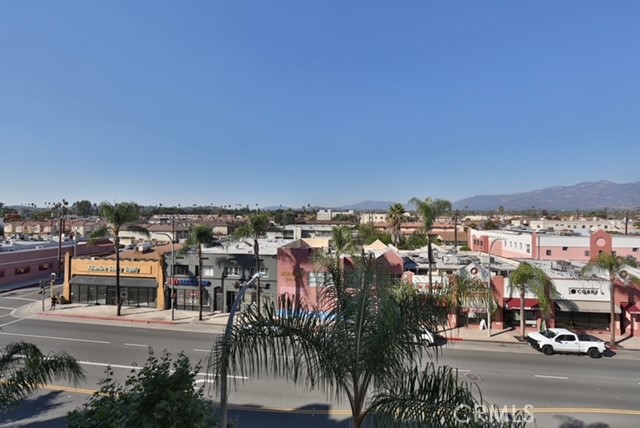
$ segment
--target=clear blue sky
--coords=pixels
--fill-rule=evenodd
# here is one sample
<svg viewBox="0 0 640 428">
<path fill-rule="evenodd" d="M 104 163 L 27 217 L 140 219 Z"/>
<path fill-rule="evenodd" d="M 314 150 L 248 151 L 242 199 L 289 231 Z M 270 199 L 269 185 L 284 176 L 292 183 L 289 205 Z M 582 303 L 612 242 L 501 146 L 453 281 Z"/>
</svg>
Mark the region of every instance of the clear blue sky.
<svg viewBox="0 0 640 428">
<path fill-rule="evenodd" d="M 523 192 L 551 186 L 603 180 L 624 183 L 640 181 L 640 1 L 402 1 L 139 1 L 34 1 L 8 0 L 0 2 L 0 139 L 2 143 L 0 201 L 8 205 L 66 200 L 133 201 L 143 204 L 286 206 L 340 206 L 367 200 L 407 202 L 412 196 L 442 198 L 455 202 L 468 196 Z"/>
</svg>

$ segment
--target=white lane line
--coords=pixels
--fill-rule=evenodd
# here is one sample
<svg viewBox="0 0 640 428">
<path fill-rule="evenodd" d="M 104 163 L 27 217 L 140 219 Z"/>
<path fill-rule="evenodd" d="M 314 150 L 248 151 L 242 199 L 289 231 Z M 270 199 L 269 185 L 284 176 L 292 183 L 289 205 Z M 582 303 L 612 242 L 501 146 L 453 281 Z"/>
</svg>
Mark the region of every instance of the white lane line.
<svg viewBox="0 0 640 428">
<path fill-rule="evenodd" d="M 20 318 L 16 319 L 13 321 L 8 322 L 0 325 L 0 328 L 4 327 L 11 324 L 19 322 L 25 319 L 27 319 L 30 317 L 26 317 L 24 318 Z M 11 312 L 12 317 L 14 315 L 12 314 L 16 311 L 15 310 Z"/>
<path fill-rule="evenodd" d="M 10 307 L 6 307 L 0 306 L 0 309 L 12 310 L 16 308 Z"/>
<path fill-rule="evenodd" d="M 196 352 L 206 352 L 208 353 L 212 351 L 209 349 L 200 349 L 194 348 L 193 351 Z"/>
<path fill-rule="evenodd" d="M 147 345 L 143 344 L 126 343 L 123 345 L 127 346 L 142 347 L 147 347 Z"/>
<path fill-rule="evenodd" d="M 111 344 L 111 342 L 107 341 L 90 340 L 84 339 L 67 338 L 61 337 L 48 336 L 36 335 L 32 335 L 21 333 L 12 333 L 0 332 L 0 335 L 15 336 L 35 338 L 45 339 L 58 340 L 78 342 L 92 343 L 105 344 Z"/>
<path fill-rule="evenodd" d="M 101 363 L 86 361 L 80 361 L 77 363 L 84 365 L 94 366 L 107 367 L 136 370 L 139 370 L 143 367 L 137 366 L 133 366 L 121 365 L 105 363 Z"/>
<path fill-rule="evenodd" d="M 469 372 L 472 370 L 464 369 L 459 369 L 456 371 L 461 372 Z"/>
<path fill-rule="evenodd" d="M 567 380 L 568 378 L 569 377 L 559 376 L 539 375 L 534 375 L 534 377 L 541 378 L 556 379 L 560 379 Z"/>
</svg>

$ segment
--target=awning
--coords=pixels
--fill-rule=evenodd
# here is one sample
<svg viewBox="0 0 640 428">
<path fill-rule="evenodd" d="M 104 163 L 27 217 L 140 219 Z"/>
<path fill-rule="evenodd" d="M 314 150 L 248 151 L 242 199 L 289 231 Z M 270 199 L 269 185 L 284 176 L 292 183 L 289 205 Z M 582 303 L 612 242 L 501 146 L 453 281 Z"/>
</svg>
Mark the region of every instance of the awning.
<svg viewBox="0 0 640 428">
<path fill-rule="evenodd" d="M 86 276 L 76 275 L 71 278 L 70 283 L 73 285 L 91 285 L 112 286 L 116 285 L 115 277 L 105 276 Z M 157 283 L 155 280 L 147 278 L 135 278 L 120 276 L 120 286 L 123 287 L 157 288 Z"/>
<path fill-rule="evenodd" d="M 512 310 L 519 310 L 521 306 L 521 298 L 508 298 L 504 300 L 504 305 L 505 309 Z M 524 310 L 539 310 L 538 300 L 536 299 L 524 299 Z"/>
<path fill-rule="evenodd" d="M 559 311 L 568 312 L 602 313 L 610 313 L 610 302 L 606 301 L 586 301 L 564 300 L 556 300 L 555 302 Z M 615 313 L 621 313 L 620 307 L 616 304 L 615 309 Z"/>
<path fill-rule="evenodd" d="M 635 315 L 640 314 L 640 308 L 636 305 L 632 305 L 634 306 L 631 306 L 626 309 L 629 314 L 631 314 Z"/>
</svg>

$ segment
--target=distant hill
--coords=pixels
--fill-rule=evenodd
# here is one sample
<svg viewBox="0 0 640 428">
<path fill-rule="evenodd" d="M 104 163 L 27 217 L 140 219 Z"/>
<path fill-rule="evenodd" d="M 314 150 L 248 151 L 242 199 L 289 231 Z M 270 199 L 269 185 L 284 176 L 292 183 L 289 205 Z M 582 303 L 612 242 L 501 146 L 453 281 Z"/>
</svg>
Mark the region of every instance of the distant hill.
<svg viewBox="0 0 640 428">
<path fill-rule="evenodd" d="M 560 210 L 573 211 L 577 209 L 581 211 L 591 211 L 604 209 L 613 210 L 635 209 L 640 206 L 640 182 L 625 184 L 618 184 L 607 181 L 600 181 L 596 182 L 585 182 L 570 186 L 555 186 L 523 193 L 496 195 L 482 195 L 466 198 L 453 203 L 454 209 L 466 210 L 485 211 L 495 210 L 502 206 L 507 211 L 520 211 L 534 208 L 538 210 L 543 209 L 550 211 L 556 211 Z"/>
<path fill-rule="evenodd" d="M 625 184 L 618 184 L 607 181 L 599 181 L 597 182 L 586 182 L 570 186 L 557 186 L 521 193 L 493 195 L 482 195 L 466 198 L 452 203 L 454 209 L 476 211 L 494 211 L 501 207 L 508 211 L 522 211 L 534 208 L 538 210 L 558 211 L 562 210 L 569 211 L 592 211 L 605 209 L 614 210 L 635 209 L 640 206 L 640 182 Z M 355 204 L 332 208 L 336 210 L 352 210 L 360 212 L 373 211 L 388 211 L 390 206 L 396 203 L 391 201 L 365 201 Z M 413 206 L 403 203 L 406 209 L 414 210 Z"/>
</svg>

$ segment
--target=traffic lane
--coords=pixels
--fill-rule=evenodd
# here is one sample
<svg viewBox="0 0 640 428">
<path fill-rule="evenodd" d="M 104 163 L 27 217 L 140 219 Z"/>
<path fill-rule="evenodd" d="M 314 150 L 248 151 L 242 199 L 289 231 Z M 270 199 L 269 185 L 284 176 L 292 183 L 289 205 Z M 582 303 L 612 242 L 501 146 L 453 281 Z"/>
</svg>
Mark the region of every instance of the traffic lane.
<svg viewBox="0 0 640 428">
<path fill-rule="evenodd" d="M 527 352 L 507 354 L 502 352 L 491 352 L 487 350 L 478 351 L 472 350 L 447 350 L 438 356 L 437 363 L 463 369 L 471 369 L 497 373 L 521 372 L 534 374 L 576 377 L 588 376 L 627 379 L 640 381 L 640 373 L 637 369 L 640 352 L 634 351 L 624 351 L 627 358 L 605 358 L 593 359 L 586 356 L 567 354 L 558 354 L 547 356 L 531 348 L 527 348 Z"/>
<path fill-rule="evenodd" d="M 5 344 L 19 340 L 25 340 L 40 346 L 47 351 L 67 351 L 76 358 L 96 359 L 106 354 L 119 359 L 115 362 L 125 364 L 133 361 L 126 361 L 127 356 L 136 355 L 136 362 L 145 361 L 148 354 L 147 349 L 152 348 L 158 354 L 165 350 L 174 355 L 181 351 L 191 358 L 195 358 L 199 361 L 203 361 L 209 355 L 220 335 L 209 333 L 197 333 L 172 330 L 149 329 L 128 327 L 60 322 L 48 322 L 45 320 L 24 318 L 10 323 L 0 324 L 0 343 Z"/>
</svg>

